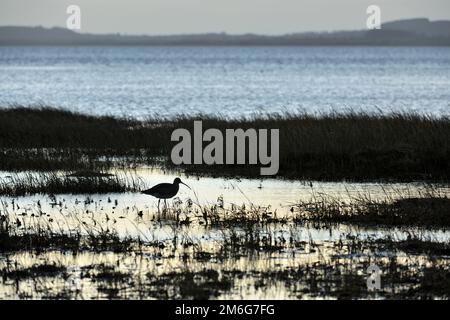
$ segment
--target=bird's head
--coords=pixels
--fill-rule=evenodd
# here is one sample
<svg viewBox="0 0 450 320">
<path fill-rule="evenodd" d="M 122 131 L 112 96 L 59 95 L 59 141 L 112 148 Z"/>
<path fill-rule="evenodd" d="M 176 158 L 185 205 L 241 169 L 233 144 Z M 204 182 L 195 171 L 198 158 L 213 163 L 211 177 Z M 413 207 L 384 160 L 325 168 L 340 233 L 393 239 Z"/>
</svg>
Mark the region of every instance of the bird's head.
<svg viewBox="0 0 450 320">
<path fill-rule="evenodd" d="M 188 185 L 182 182 L 180 178 L 178 178 L 178 177 L 174 179 L 174 184 L 182 184 L 189 188 L 190 189 L 191 189 Z"/>
</svg>

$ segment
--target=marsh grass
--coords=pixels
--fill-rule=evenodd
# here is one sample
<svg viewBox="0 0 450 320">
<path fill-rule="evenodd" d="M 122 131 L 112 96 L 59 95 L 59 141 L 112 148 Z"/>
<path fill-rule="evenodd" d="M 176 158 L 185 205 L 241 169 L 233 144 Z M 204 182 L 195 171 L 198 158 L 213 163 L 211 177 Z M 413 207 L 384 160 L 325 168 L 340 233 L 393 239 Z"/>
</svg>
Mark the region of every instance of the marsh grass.
<svg viewBox="0 0 450 320">
<path fill-rule="evenodd" d="M 37 214 L 31 221 L 27 221 L 17 213 L 9 212 L 4 202 L 0 217 L 0 252 L 30 251 L 43 252 L 50 250 L 57 250 L 77 252 L 84 251 L 89 251 L 98 252 L 102 251 L 121 252 L 126 252 L 134 250 L 138 250 L 141 243 L 140 239 L 134 240 L 129 237 L 120 237 L 115 229 L 104 227 L 96 219 L 91 219 L 89 224 L 83 219 L 79 217 L 75 214 L 70 217 L 65 217 L 61 215 L 61 219 L 66 225 L 57 224 L 53 224 L 53 219 L 44 214 Z"/>
<path fill-rule="evenodd" d="M 10 233 L 0 229 L 0 252 L 26 251 L 27 250 L 41 252 L 51 250 L 59 250 L 76 252 L 87 251 L 100 252 L 100 251 L 123 252 L 131 251 L 139 246 L 140 242 L 125 238 L 119 238 L 116 234 L 107 232 L 88 235 L 88 236 L 77 233 L 64 234 L 60 232 L 40 230 L 30 232 Z"/>
<path fill-rule="evenodd" d="M 16 106 L 0 110 L 0 163 L 3 170 L 33 169 L 38 170 L 71 169 L 96 169 L 110 166 L 119 159 L 122 165 L 143 163 L 152 164 L 162 161 L 168 167 L 172 166 L 169 157 L 173 144 L 170 139 L 173 129 L 184 128 L 193 131 L 193 120 L 203 120 L 203 129 L 216 128 L 223 131 L 228 128 L 280 129 L 280 177 L 321 180 L 334 180 L 338 179 L 361 180 L 383 179 L 392 180 L 411 180 L 415 179 L 435 181 L 450 179 L 450 119 L 446 117 L 435 117 L 410 113 L 396 114 L 367 114 L 350 111 L 345 114 L 332 113 L 319 115 L 301 114 L 287 114 L 265 116 L 257 115 L 249 118 L 231 119 L 201 115 L 195 116 L 179 116 L 175 118 L 151 118 L 144 120 L 89 116 L 42 106 L 31 108 Z M 189 172 L 197 174 L 243 176 L 259 176 L 259 166 L 217 165 L 191 165 L 182 168 Z"/>
<path fill-rule="evenodd" d="M 391 239 L 384 239 L 374 240 L 372 245 L 379 250 L 385 250 L 400 251 L 409 254 L 424 254 L 428 256 L 446 256 L 450 257 L 450 242 L 438 242 L 427 239 L 423 239 L 414 235 L 409 237 L 405 240 L 394 241 Z"/>
<path fill-rule="evenodd" d="M 138 191 L 141 187 L 139 179 L 129 175 L 125 177 L 121 177 L 114 175 L 96 172 L 88 172 L 77 172 L 70 174 L 64 174 L 56 172 L 34 173 L 29 172 L 19 175 L 14 173 L 0 179 L 0 195 L 9 196 L 20 196 L 36 194 L 83 194 L 112 193 L 119 192 Z"/>
<path fill-rule="evenodd" d="M 63 266 L 54 264 L 47 264 L 36 264 L 30 267 L 19 269 L 8 268 L 0 271 L 0 276 L 4 278 L 17 280 L 35 277 L 46 277 L 65 276 L 67 267 Z"/>
<path fill-rule="evenodd" d="M 313 193 L 310 200 L 306 201 L 300 201 L 292 207 L 296 214 L 294 218 L 295 222 L 350 223 L 377 226 L 419 226 L 433 228 L 446 228 L 450 227 L 450 199 L 448 195 L 437 191 L 433 186 L 412 197 L 409 192 L 392 194 L 384 190 L 384 197 L 375 199 L 368 193 L 363 193 L 356 195 L 346 195 L 349 200 L 345 200 L 321 193 Z"/>
<path fill-rule="evenodd" d="M 180 272 L 168 272 L 156 277 L 153 273 L 146 273 L 149 281 L 148 287 L 152 288 L 149 293 L 160 299 L 210 299 L 219 296 L 220 294 L 231 290 L 235 280 L 229 275 L 220 275 L 217 270 L 209 269 L 205 269 L 197 272 L 188 271 Z M 175 290 L 169 290 L 173 287 Z"/>
<path fill-rule="evenodd" d="M 226 206 L 222 195 L 218 197 L 215 203 L 209 204 L 201 204 L 194 189 L 194 199 L 189 198 L 184 203 L 179 197 L 172 198 L 172 205 L 168 207 L 164 207 L 154 215 L 154 219 L 158 221 L 162 220 L 175 222 L 178 226 L 189 225 L 192 223 L 213 227 L 237 227 L 250 227 L 256 225 L 266 225 L 272 223 L 287 223 L 289 220 L 286 214 L 282 215 L 277 215 L 277 211 L 270 206 L 262 206 L 253 204 L 247 197 L 247 203 L 239 204 L 231 203 Z"/>
</svg>

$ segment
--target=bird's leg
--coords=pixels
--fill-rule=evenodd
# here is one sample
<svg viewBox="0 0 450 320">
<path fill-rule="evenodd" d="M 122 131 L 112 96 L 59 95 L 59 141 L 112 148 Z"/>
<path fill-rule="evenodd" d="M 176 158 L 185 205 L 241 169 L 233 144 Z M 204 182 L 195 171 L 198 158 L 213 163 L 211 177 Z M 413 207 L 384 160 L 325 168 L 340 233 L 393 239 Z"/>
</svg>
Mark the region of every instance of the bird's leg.
<svg viewBox="0 0 450 320">
<path fill-rule="evenodd" d="M 160 199 L 158 199 L 158 214 L 160 211 Z"/>
<path fill-rule="evenodd" d="M 166 199 L 164 199 L 165 207 L 166 211 L 167 209 L 167 204 Z"/>
</svg>

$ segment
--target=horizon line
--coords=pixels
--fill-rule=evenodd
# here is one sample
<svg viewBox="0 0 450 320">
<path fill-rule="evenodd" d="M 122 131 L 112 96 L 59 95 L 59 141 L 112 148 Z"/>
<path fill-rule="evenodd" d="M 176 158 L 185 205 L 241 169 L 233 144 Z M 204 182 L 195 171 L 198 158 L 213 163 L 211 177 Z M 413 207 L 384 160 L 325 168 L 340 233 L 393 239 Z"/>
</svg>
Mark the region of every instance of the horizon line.
<svg viewBox="0 0 450 320">
<path fill-rule="evenodd" d="M 99 36 L 110 35 L 146 37 L 156 37 L 179 36 L 211 35 L 218 35 L 241 36 L 249 35 L 269 37 L 276 37 L 299 34 L 325 34 L 343 32 L 349 32 L 368 31 L 371 29 L 339 29 L 333 30 L 311 31 L 301 31 L 272 34 L 256 33 L 252 32 L 234 33 L 228 33 L 225 31 L 209 31 L 194 33 L 175 33 L 165 34 L 127 33 L 114 32 L 104 33 L 81 32 L 78 30 L 71 29 L 63 26 L 48 26 L 48 27 L 41 25 L 0 25 L 0 28 L 10 27 L 29 28 L 38 28 L 51 30 L 52 29 L 63 29 L 81 35 L 94 35 Z M 401 21 L 416 20 L 425 20 L 431 23 L 438 22 L 450 22 L 450 20 L 443 19 L 431 20 L 430 18 L 422 17 L 417 17 L 415 18 L 397 19 L 384 22 L 381 23 L 381 27 L 384 24 Z"/>
</svg>

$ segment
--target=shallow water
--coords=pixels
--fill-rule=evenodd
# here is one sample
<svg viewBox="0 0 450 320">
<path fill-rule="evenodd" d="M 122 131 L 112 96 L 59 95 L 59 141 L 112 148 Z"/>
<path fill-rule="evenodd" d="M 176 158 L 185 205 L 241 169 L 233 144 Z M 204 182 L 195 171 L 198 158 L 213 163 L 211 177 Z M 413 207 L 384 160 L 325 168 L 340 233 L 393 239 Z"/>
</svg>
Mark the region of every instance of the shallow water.
<svg viewBox="0 0 450 320">
<path fill-rule="evenodd" d="M 373 200 L 392 200 L 400 198 L 420 196 L 426 194 L 429 187 L 418 182 L 410 183 L 368 183 L 301 181 L 276 179 L 233 179 L 206 177 L 194 177 L 155 168 L 141 168 L 130 170 L 117 170 L 110 171 L 124 181 L 130 180 L 139 181 L 141 191 L 161 182 L 172 182 L 178 175 L 191 189 L 181 185 L 178 193 L 175 198 L 167 200 L 167 204 L 170 209 L 190 212 L 189 219 L 193 221 L 202 220 L 201 207 L 223 205 L 225 210 L 243 207 L 250 211 L 264 211 L 278 218 L 295 216 L 295 205 L 301 201 L 314 201 L 329 197 L 344 202 L 367 197 Z M 148 229 L 158 213 L 158 200 L 154 197 L 137 192 L 103 194 L 57 194 L 52 196 L 39 194 L 17 197 L 2 197 L 2 206 L 1 211 L 16 215 L 27 220 L 29 225 L 35 223 L 41 215 L 48 216 L 52 220 L 51 224 L 68 229 L 80 227 L 80 221 L 85 221 L 89 224 L 95 221 L 114 228 L 121 236 L 140 237 L 144 239 L 167 240 L 174 236 L 171 225 Z M 302 242 L 308 239 L 334 241 L 347 234 L 379 238 L 394 234 L 400 239 L 405 238 L 409 232 L 417 228 L 388 228 L 384 230 L 379 228 L 364 228 L 339 225 L 325 229 L 302 226 L 295 226 L 299 235 L 304 235 Z M 188 228 L 189 236 L 198 239 L 219 239 L 221 234 L 216 230 L 206 229 L 202 226 Z M 420 230 L 421 235 L 435 240 L 446 241 L 450 238 L 450 232 L 439 230 Z M 450 187 L 446 185 L 433 185 L 433 191 L 442 194 L 450 195 Z M 17 178 L 30 174 L 40 177 L 38 172 L 22 172 L 12 174 Z M 7 182 L 11 177 L 11 172 L 0 172 L 0 179 Z M 161 201 L 159 209 L 164 210 L 165 204 Z M 276 232 L 284 232 L 283 226 Z"/>
<path fill-rule="evenodd" d="M 149 188 L 159 183 L 167 182 L 171 183 L 176 177 L 180 177 L 191 189 L 181 185 L 177 197 L 183 201 L 190 199 L 201 205 L 215 204 L 220 196 L 225 203 L 240 205 L 268 206 L 283 213 L 301 200 L 309 200 L 313 197 L 319 197 L 323 195 L 331 196 L 342 201 L 346 201 L 354 197 L 370 195 L 373 200 L 389 198 L 393 199 L 401 197 L 413 197 L 427 192 L 427 185 L 420 182 L 403 183 L 353 182 L 337 182 L 303 181 L 272 178 L 257 179 L 237 178 L 199 177 L 177 173 L 157 168 L 139 168 L 137 169 L 113 170 L 109 171 L 125 182 L 132 180 L 138 182 L 142 190 Z M 156 208 L 157 202 L 156 198 L 135 192 L 137 193 L 128 193 L 105 195 L 89 195 L 94 199 L 100 199 L 110 197 L 118 200 L 121 205 L 133 206 L 134 205 L 145 206 L 149 208 Z M 38 177 L 40 173 L 30 171 L 26 172 L 12 173 L 0 170 L 0 178 L 7 183 L 13 176 L 21 178 L 29 173 Z M 434 189 L 440 193 L 450 194 L 450 187 L 446 184 L 433 184 Z M 22 200 L 30 202 L 37 201 L 41 195 L 29 197 L 21 197 Z M 60 197 L 73 200 L 83 198 L 83 196 L 61 195 Z"/>
<path fill-rule="evenodd" d="M 109 299 L 113 298 L 128 299 L 279 299 L 337 298 L 342 287 L 353 286 L 359 289 L 355 292 L 349 291 L 350 296 L 356 297 L 360 296 L 374 298 L 398 294 L 403 290 L 407 292 L 417 286 L 417 280 L 422 270 L 431 264 L 448 268 L 449 264 L 448 257 L 430 257 L 426 255 L 411 255 L 395 251 L 380 251 L 363 248 L 354 253 L 336 247 L 336 243 L 315 241 L 313 245 L 307 243 L 274 251 L 261 251 L 244 250 L 226 256 L 216 255 L 222 244 L 216 243 L 210 248 L 203 246 L 202 251 L 215 253 L 211 257 L 201 258 L 195 255 L 195 249 L 178 246 L 176 250 L 168 246 L 164 249 L 139 252 L 116 253 L 107 251 L 97 252 L 84 251 L 75 254 L 58 251 L 37 252 L 23 252 L 0 254 L 0 273 L 3 273 L 3 279 L 0 283 L 0 299 Z M 370 294 L 365 287 L 365 281 L 369 274 L 366 269 L 370 263 L 379 265 L 383 271 L 383 290 Z M 16 273 L 39 265 L 44 266 L 58 266 L 62 271 L 36 274 Z M 406 281 L 390 282 L 390 276 L 410 274 Z"/>
<path fill-rule="evenodd" d="M 342 278 L 356 279 L 353 285 L 364 289 L 368 265 L 373 262 L 381 266 L 388 277 L 389 273 L 408 278 L 397 283 L 389 283 L 379 297 L 385 297 L 416 286 L 418 273 L 431 265 L 447 268 L 449 261 L 448 256 L 434 256 L 421 253 L 407 254 L 403 251 L 376 245 L 376 240 L 404 241 L 413 236 L 424 241 L 450 243 L 450 230 L 433 230 L 421 228 L 369 227 L 340 224 L 330 225 L 293 223 L 295 222 L 257 224 L 250 228 L 244 224 L 210 225 L 202 223 L 201 206 L 214 206 L 223 201 L 223 216 L 233 207 L 246 206 L 247 210 L 260 210 L 279 218 L 295 215 L 290 209 L 298 201 L 326 194 L 342 201 L 368 194 L 374 199 L 396 198 L 423 194 L 428 189 L 420 183 L 381 184 L 377 183 L 335 183 L 276 180 L 229 179 L 185 176 L 152 168 L 141 168 L 133 171 L 113 170 L 120 177 L 138 177 L 143 189 L 161 182 L 171 182 L 177 175 L 193 189 L 181 188 L 176 198 L 169 201 L 169 214 L 158 212 L 156 199 L 138 192 L 75 195 L 65 194 L 16 197 L 2 197 L 0 211 L 14 222 L 19 222 L 18 233 L 33 230 L 52 230 L 58 234 L 101 234 L 106 230 L 122 239 L 140 239 L 152 246 L 133 251 L 120 252 L 87 250 L 75 254 L 57 249 L 0 253 L 0 298 L 55 298 L 98 299 L 109 298 L 160 299 L 201 298 L 262 299 L 335 298 L 347 294 Z M 27 268 L 51 265 L 62 269 L 58 271 L 31 273 Z M 441 194 L 450 194 L 448 186 L 433 186 Z M 0 178 L 5 179 L 14 174 L 0 171 Z M 172 213 L 179 209 L 181 213 L 176 219 Z M 350 294 L 363 294 L 357 291 Z"/>
</svg>

